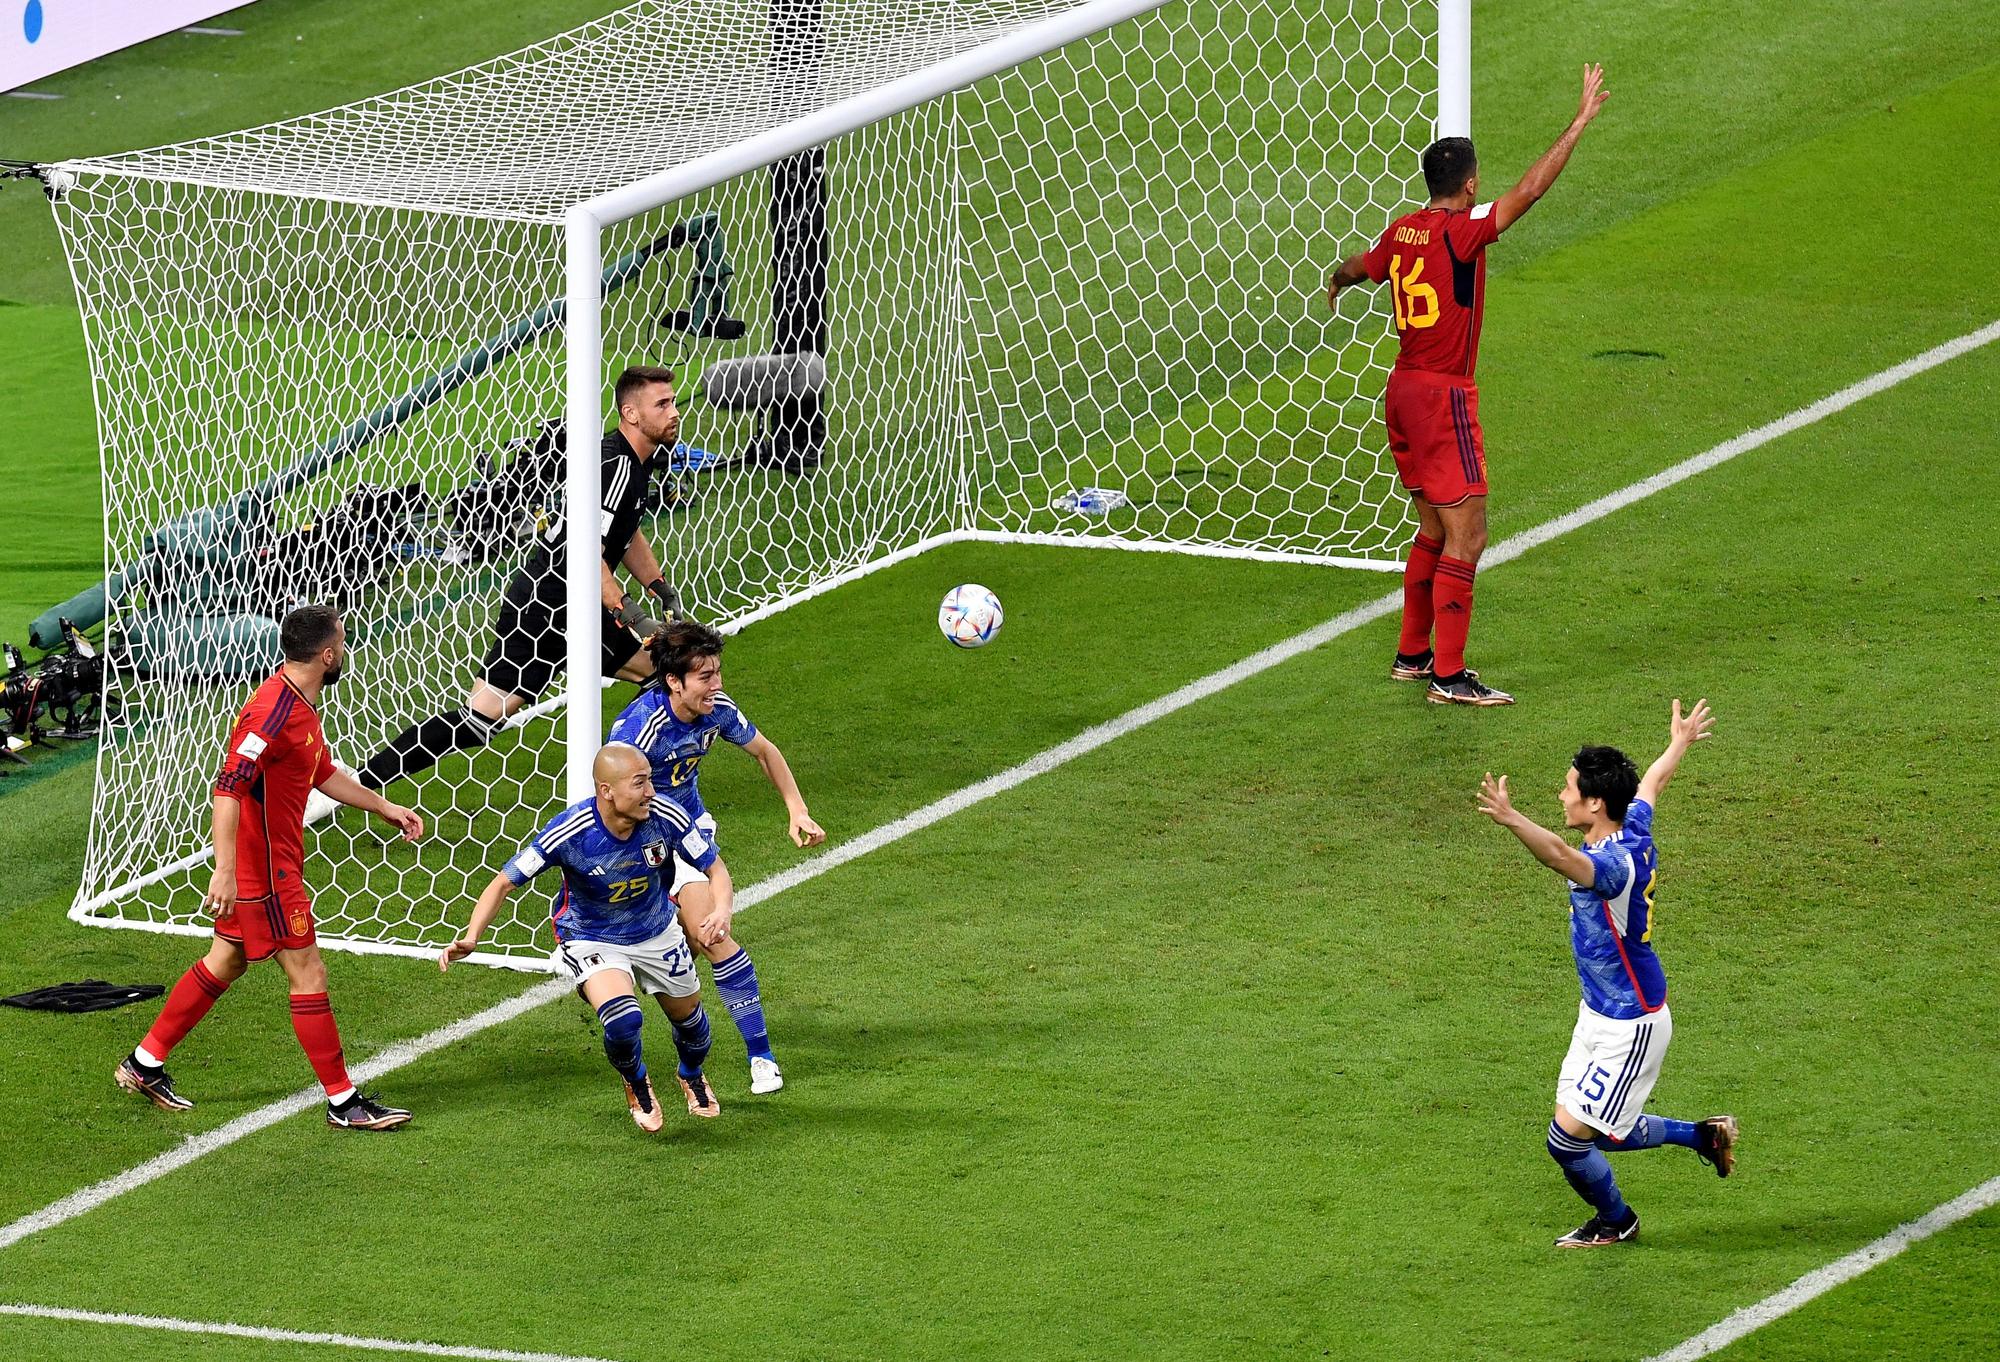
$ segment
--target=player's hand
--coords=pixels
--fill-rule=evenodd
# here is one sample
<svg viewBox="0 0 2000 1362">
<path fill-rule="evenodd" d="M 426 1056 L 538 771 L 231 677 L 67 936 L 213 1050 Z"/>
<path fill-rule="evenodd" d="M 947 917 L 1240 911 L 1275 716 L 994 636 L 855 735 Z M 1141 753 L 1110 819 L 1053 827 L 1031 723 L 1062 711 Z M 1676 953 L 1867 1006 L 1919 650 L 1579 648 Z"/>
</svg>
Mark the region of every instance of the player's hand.
<svg viewBox="0 0 2000 1362">
<path fill-rule="evenodd" d="M 1483 777 L 1477 802 L 1478 811 L 1492 818 L 1496 823 L 1507 824 L 1517 816 L 1509 798 L 1508 779 L 1505 775 L 1496 778 L 1489 771 Z"/>
<path fill-rule="evenodd" d="M 438 963 L 441 972 L 448 970 L 450 965 L 472 953 L 476 947 L 478 941 L 474 937 L 466 936 L 451 943 L 441 951 Z"/>
<path fill-rule="evenodd" d="M 415 842 L 424 834 L 424 824 L 421 816 L 411 809 L 384 801 L 378 816 L 399 829 L 405 842 Z"/>
<path fill-rule="evenodd" d="M 708 946 L 717 944 L 728 936 L 734 910 L 727 906 L 717 905 L 696 924 L 697 945 Z"/>
<path fill-rule="evenodd" d="M 1576 126 L 1584 126 L 1593 120 L 1609 96 L 1609 92 L 1603 88 L 1604 73 L 1601 64 L 1586 64 L 1583 71 L 1583 87 L 1575 122 Z"/>
<path fill-rule="evenodd" d="M 1676 698 L 1673 702 L 1670 726 L 1670 742 L 1683 748 L 1711 736 L 1714 719 L 1705 698 L 1698 700 L 1690 711 L 1683 717 L 1680 699 Z"/>
<path fill-rule="evenodd" d="M 217 919 L 227 915 L 234 907 L 238 897 L 237 879 L 234 871 L 217 870 L 212 874 L 211 882 L 203 903 L 204 909 Z"/>
<path fill-rule="evenodd" d="M 1337 297 L 1341 289 L 1337 272 L 1329 278 L 1326 291 L 1326 297 L 1330 310 L 1337 311 Z"/>
<path fill-rule="evenodd" d="M 821 827 L 809 815 L 805 810 L 790 815 L 789 833 L 796 846 L 803 847 L 817 846 L 826 840 L 826 835 Z"/>
<path fill-rule="evenodd" d="M 645 605 L 625 595 L 615 615 L 619 622 L 635 632 L 643 640 L 648 640 L 665 628 L 661 621 L 651 618 Z"/>
<path fill-rule="evenodd" d="M 656 601 L 664 618 L 669 621 L 686 617 L 686 612 L 677 591 L 662 577 L 647 584 L 645 589 Z"/>
</svg>

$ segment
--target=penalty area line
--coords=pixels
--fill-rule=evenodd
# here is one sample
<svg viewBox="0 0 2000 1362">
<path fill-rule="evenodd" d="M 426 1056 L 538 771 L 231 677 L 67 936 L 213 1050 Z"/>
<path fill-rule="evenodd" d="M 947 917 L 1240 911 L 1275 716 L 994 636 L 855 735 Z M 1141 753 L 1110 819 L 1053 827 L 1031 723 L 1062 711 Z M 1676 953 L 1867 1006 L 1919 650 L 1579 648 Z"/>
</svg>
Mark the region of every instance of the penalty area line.
<svg viewBox="0 0 2000 1362">
<path fill-rule="evenodd" d="M 1096 750 L 1122 737 L 1401 609 L 1401 592 L 1394 590 L 1089 729 L 1022 762 L 743 889 L 735 896 L 738 909 L 745 909 L 900 840 Z M 1490 569 L 1826 417 L 2000 338 L 2000 319 L 1977 330 L 1944 343 L 1547 522 L 1509 537 L 1486 553 L 1481 568 Z M 0 1228 L 0 1250 L 60 1224 L 318 1103 L 320 1090 L 312 1087 L 239 1117 L 111 1178 L 96 1183 Z M 357 1083 L 368 1081 L 569 993 L 568 985 L 553 979 L 472 1016 L 387 1049 L 351 1070 Z"/>
<path fill-rule="evenodd" d="M 1749 1306 L 1743 1307 L 1704 1331 L 1647 1362 L 1691 1362 L 1714 1353 L 1903 1252 L 1912 1245 L 1960 1221 L 2000 1203 L 2000 1177 L 1995 1177 L 1844 1257 L 1804 1275 L 1785 1288 Z"/>
<path fill-rule="evenodd" d="M 77 1323 L 89 1323 L 195 1335 L 225 1336 L 294 1344 L 318 1345 L 348 1349 L 493 1362 L 608 1362 L 600 1358 L 543 1352 L 485 1348 L 377 1338 L 326 1332 L 307 1332 L 167 1317 L 68 1309 L 16 1303 L 0 1303 L 0 1315 L 41 1318 Z"/>
</svg>

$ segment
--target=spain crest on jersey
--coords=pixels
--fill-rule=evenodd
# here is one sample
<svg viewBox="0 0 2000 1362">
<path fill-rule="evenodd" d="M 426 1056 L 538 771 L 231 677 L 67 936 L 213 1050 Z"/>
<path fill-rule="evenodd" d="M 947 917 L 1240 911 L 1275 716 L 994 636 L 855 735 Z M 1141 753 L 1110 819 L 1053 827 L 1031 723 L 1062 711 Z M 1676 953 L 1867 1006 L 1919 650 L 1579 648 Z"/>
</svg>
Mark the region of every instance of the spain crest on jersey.
<svg viewBox="0 0 2000 1362">
<path fill-rule="evenodd" d="M 657 869 L 661 868 L 666 864 L 668 857 L 668 849 L 663 843 L 649 842 L 643 848 L 643 854 L 646 865 L 650 868 Z"/>
</svg>

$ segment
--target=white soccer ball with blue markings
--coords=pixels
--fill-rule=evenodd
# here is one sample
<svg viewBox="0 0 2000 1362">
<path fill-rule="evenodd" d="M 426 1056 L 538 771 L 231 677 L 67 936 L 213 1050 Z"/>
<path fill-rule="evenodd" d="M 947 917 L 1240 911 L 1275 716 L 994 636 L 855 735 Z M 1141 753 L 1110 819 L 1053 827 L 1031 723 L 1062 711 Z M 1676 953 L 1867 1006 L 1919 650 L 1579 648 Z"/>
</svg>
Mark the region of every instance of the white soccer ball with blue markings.
<svg viewBox="0 0 2000 1362">
<path fill-rule="evenodd" d="M 957 647 L 969 649 L 981 647 L 990 642 L 1000 631 L 1004 617 L 1002 606 L 994 593 L 979 584 L 963 584 L 952 589 L 944 598 L 939 610 L 939 627 L 946 638 Z"/>
</svg>

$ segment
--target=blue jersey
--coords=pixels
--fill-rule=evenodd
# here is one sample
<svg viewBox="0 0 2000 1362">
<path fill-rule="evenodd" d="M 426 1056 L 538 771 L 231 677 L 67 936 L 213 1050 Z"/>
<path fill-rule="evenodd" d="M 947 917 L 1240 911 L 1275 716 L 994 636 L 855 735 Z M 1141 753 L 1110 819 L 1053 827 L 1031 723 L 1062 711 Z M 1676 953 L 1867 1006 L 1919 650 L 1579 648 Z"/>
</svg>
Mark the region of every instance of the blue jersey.
<svg viewBox="0 0 2000 1362">
<path fill-rule="evenodd" d="M 675 713 L 667 693 L 660 687 L 647 687 L 622 712 L 612 726 L 610 740 L 637 746 L 650 760 L 655 790 L 654 815 L 670 826 L 684 860 L 705 872 L 719 855 L 713 836 L 713 820 L 707 818 L 698 787 L 698 766 L 718 736 L 742 747 L 757 738 L 759 732 L 726 694 L 718 693 L 710 713 L 685 723 Z"/>
<path fill-rule="evenodd" d="M 1570 936 L 1585 1005 L 1597 1014 L 1616 1019 L 1633 1019 L 1655 1012 L 1665 1005 L 1668 985 L 1660 962 L 1650 942 L 1658 856 L 1651 836 L 1652 806 L 1641 799 L 1631 802 L 1621 829 L 1594 846 L 1587 843 L 1580 850 L 1593 863 L 1594 885 L 1586 888 L 1570 883 Z"/>
<path fill-rule="evenodd" d="M 665 933 L 676 920 L 676 906 L 669 896 L 672 859 L 667 830 L 652 818 L 638 823 L 627 840 L 612 836 L 597 811 L 594 798 L 575 803 L 551 821 L 503 867 L 503 873 L 519 887 L 552 865 L 561 868 L 563 884 L 553 902 L 552 923 L 557 941 L 586 940 L 619 945 L 635 945 Z"/>
</svg>

